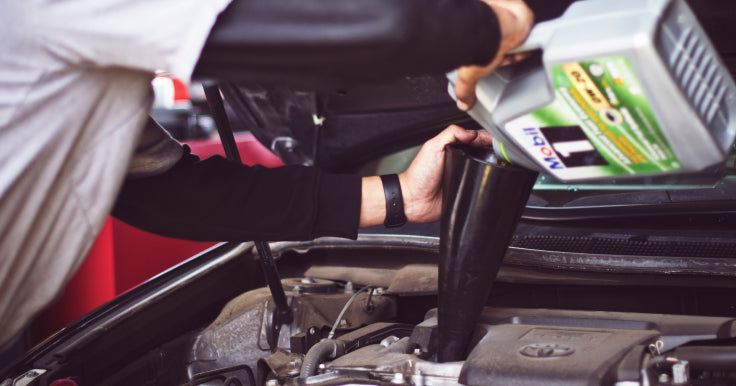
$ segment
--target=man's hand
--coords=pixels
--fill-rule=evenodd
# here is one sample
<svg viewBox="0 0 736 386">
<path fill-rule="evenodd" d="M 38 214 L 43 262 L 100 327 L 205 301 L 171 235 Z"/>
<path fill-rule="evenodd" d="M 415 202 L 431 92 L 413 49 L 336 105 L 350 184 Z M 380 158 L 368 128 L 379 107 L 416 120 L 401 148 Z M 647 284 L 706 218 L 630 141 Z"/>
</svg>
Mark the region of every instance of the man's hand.
<svg viewBox="0 0 736 386">
<path fill-rule="evenodd" d="M 475 87 L 479 79 L 489 75 L 499 66 L 513 63 L 523 58 L 523 54 L 506 55 L 509 51 L 520 46 L 526 39 L 534 22 L 534 15 L 528 6 L 521 0 L 482 0 L 491 7 L 498 17 L 501 34 L 501 39 L 496 56 L 488 65 L 482 66 L 473 65 L 460 67 L 458 71 L 458 77 L 454 87 L 457 100 L 457 105 L 460 110 L 466 111 L 473 107 L 476 100 Z"/>
<path fill-rule="evenodd" d="M 458 126 L 452 125 L 424 144 L 406 171 L 399 174 L 399 178 L 403 196 L 405 213 L 409 222 L 425 223 L 439 220 L 442 209 L 442 182 L 444 166 L 444 153 L 446 145 L 454 143 L 462 143 L 474 146 L 490 146 L 492 142 L 490 133 L 484 130 L 480 131 L 466 130 Z M 378 176 L 363 178 L 363 194 L 361 206 L 360 225 L 362 227 L 382 224 L 385 217 L 385 201 L 382 184 Z"/>
</svg>

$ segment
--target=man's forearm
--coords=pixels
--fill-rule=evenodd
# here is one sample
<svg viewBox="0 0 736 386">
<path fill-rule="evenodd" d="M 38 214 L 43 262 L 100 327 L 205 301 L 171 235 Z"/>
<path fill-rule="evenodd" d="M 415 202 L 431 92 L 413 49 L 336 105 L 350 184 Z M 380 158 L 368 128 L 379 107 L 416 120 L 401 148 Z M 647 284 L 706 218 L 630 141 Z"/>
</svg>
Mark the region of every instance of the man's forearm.
<svg viewBox="0 0 736 386">
<path fill-rule="evenodd" d="M 194 155 L 185 155 L 177 165 L 164 173 L 148 177 L 125 180 L 113 212 L 115 217 L 144 230 L 166 236 L 194 240 L 223 241 L 244 241 L 258 239 L 271 241 L 288 240 L 304 240 L 322 236 L 356 237 L 359 219 L 361 187 L 359 176 L 325 174 L 314 168 L 292 166 L 270 169 L 262 167 L 251 167 L 226 160 L 221 157 L 214 157 L 201 161 Z"/>
<path fill-rule="evenodd" d="M 383 224 L 386 215 L 385 200 L 382 183 L 380 177 L 376 176 L 362 177 L 362 194 L 360 216 L 359 225 L 361 228 Z"/>
<path fill-rule="evenodd" d="M 369 78 L 443 72 L 465 64 L 486 64 L 495 57 L 501 35 L 496 15 L 489 6 L 477 0 L 235 0 L 217 21 L 204 48 L 195 75 L 220 77 L 224 68 L 235 66 L 243 73 L 301 73 L 324 74 L 355 78 Z"/>
</svg>

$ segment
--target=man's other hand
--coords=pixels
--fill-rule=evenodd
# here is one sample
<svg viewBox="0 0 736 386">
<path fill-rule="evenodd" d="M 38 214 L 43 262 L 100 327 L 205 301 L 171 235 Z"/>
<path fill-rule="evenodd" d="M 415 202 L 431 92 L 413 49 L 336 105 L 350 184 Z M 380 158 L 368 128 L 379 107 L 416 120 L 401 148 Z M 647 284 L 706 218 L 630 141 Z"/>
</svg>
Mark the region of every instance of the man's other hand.
<svg viewBox="0 0 736 386">
<path fill-rule="evenodd" d="M 490 63 L 484 66 L 473 65 L 459 67 L 458 72 L 458 77 L 454 87 L 457 100 L 457 105 L 460 110 L 466 111 L 472 108 L 476 100 L 475 87 L 479 79 L 489 75 L 499 66 L 513 63 L 523 58 L 525 54 L 518 54 L 506 55 L 509 51 L 518 47 L 527 39 L 535 18 L 530 8 L 521 0 L 481 0 L 492 8 L 497 16 L 501 32 L 501 39 L 496 56 Z"/>
</svg>

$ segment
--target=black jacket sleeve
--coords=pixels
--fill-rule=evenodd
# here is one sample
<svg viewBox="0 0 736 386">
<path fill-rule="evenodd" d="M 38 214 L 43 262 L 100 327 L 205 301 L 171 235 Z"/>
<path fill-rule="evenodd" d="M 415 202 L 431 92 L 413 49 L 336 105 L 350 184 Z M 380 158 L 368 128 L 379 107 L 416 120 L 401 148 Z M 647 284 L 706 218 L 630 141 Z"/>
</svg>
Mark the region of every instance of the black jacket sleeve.
<svg viewBox="0 0 736 386">
<path fill-rule="evenodd" d="M 258 239 L 267 241 L 306 240 L 321 236 L 356 238 L 360 214 L 361 176 L 326 174 L 315 168 L 294 165 L 277 168 L 242 165 L 217 156 L 202 161 L 196 156 L 187 153 L 173 168 L 160 175 L 125 181 L 112 213 L 118 219 L 150 232 L 170 237 L 206 241 L 246 241 Z"/>
<path fill-rule="evenodd" d="M 234 0 L 218 19 L 205 45 L 195 72 L 195 77 L 260 77 L 273 78 L 281 74 L 308 74 L 355 78 L 375 79 L 401 75 L 415 75 L 446 72 L 461 65 L 490 63 L 499 47 L 500 31 L 497 17 L 490 7 L 478 0 Z"/>
</svg>

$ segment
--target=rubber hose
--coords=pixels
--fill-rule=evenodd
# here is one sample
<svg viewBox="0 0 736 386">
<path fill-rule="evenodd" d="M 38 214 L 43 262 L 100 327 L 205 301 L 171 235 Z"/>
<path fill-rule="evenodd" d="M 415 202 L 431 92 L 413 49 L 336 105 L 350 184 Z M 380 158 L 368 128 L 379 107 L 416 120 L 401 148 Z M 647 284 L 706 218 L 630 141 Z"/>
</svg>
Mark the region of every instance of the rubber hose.
<svg viewBox="0 0 736 386">
<path fill-rule="evenodd" d="M 331 339 L 325 339 L 312 346 L 305 356 L 300 371 L 300 378 L 305 378 L 316 374 L 316 371 L 320 363 L 329 358 L 335 358 L 344 354 L 345 350 L 345 345 L 342 341 Z"/>
<path fill-rule="evenodd" d="M 677 348 L 674 352 L 673 356 L 681 360 L 687 360 L 692 368 L 703 370 L 727 370 L 734 371 L 736 368 L 736 348 L 728 346 L 713 346 L 709 347 L 705 346 L 685 346 Z"/>
</svg>

